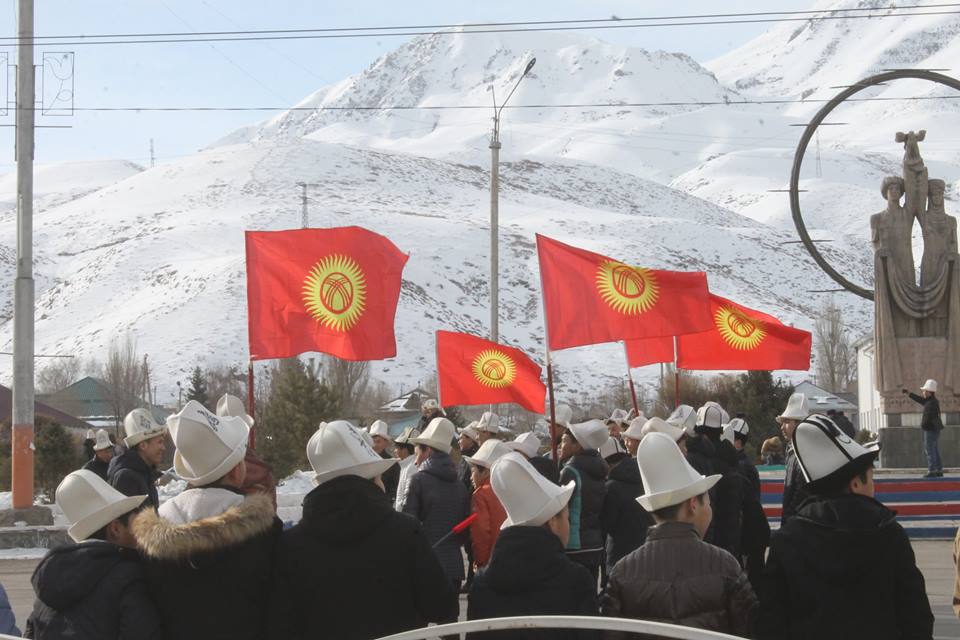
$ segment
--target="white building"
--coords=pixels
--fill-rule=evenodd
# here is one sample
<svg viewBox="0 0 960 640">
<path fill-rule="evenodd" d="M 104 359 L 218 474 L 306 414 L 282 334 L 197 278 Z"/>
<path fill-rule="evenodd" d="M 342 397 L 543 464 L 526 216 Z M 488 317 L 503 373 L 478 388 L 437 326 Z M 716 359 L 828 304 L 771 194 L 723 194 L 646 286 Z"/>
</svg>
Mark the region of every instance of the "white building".
<svg viewBox="0 0 960 640">
<path fill-rule="evenodd" d="M 878 435 L 880 429 L 886 427 L 886 417 L 881 408 L 881 397 L 877 390 L 874 360 L 875 349 L 872 334 L 862 338 L 854 344 L 857 352 L 859 417 L 861 428 L 867 429 Z"/>
</svg>

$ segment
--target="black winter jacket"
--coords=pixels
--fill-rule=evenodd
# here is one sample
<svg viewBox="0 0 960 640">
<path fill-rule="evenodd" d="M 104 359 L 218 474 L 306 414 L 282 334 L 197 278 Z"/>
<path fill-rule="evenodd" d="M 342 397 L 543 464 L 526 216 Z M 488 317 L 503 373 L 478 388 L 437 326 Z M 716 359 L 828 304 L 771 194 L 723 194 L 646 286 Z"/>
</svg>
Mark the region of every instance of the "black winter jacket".
<svg viewBox="0 0 960 640">
<path fill-rule="evenodd" d="M 31 580 L 36 596 L 33 611 L 28 619 L 24 637 L 53 640 L 68 638 L 75 640 L 162 640 L 162 628 L 158 612 L 148 593 L 139 555 L 136 550 L 122 547 L 106 542 L 92 540 L 77 544 L 69 544 L 50 551 L 35 569 Z"/>
<path fill-rule="evenodd" d="M 167 521 L 151 509 L 142 511 L 133 521 L 133 533 L 146 558 L 145 571 L 151 595 L 159 610 L 164 624 L 164 637 L 168 640 L 260 640 L 269 637 L 276 623 L 268 618 L 272 595 L 277 592 L 274 576 L 274 554 L 283 524 L 275 517 L 270 495 L 254 493 L 218 515 L 180 524 Z M 208 492 L 214 488 L 202 488 L 189 491 Z"/>
<path fill-rule="evenodd" d="M 645 542 L 648 528 L 654 524 L 653 517 L 635 500 L 645 492 L 636 458 L 629 458 L 622 461 L 611 470 L 606 485 L 607 491 L 601 516 L 601 520 L 606 541 L 606 564 L 608 574 L 619 560 Z"/>
<path fill-rule="evenodd" d="M 400 469 L 399 465 L 394 464 L 381 475 L 381 480 L 384 486 L 384 490 L 387 498 L 392 505 L 395 501 L 399 483 Z M 385 451 L 379 455 L 386 460 L 394 457 Z"/>
<path fill-rule="evenodd" d="M 144 508 L 149 505 L 155 509 L 159 507 L 159 501 L 156 483 L 161 474 L 147 465 L 140 456 L 136 449 L 128 449 L 122 454 L 111 459 L 108 469 L 107 481 L 121 493 L 127 496 L 147 495 L 148 499 L 144 503 Z"/>
<path fill-rule="evenodd" d="M 91 471 L 95 473 L 106 482 L 108 478 L 109 462 L 104 462 L 95 455 L 83 465 L 82 469 Z"/>
<path fill-rule="evenodd" d="M 564 485 L 573 480 L 577 480 L 577 488 L 569 504 L 570 509 L 571 535 L 568 549 L 577 550 L 602 549 L 604 545 L 601 522 L 601 514 L 606 493 L 606 480 L 609 468 L 597 450 L 589 450 L 571 457 L 560 472 L 560 484 Z M 573 529 L 575 525 L 578 529 L 578 536 Z"/>
<path fill-rule="evenodd" d="M 740 542 L 740 550 L 742 554 L 764 551 L 769 543 L 770 529 L 762 504 L 761 484 L 758 470 L 742 449 L 738 454 L 738 470 L 743 480 L 744 493 L 743 498 L 743 512 Z"/>
<path fill-rule="evenodd" d="M 430 457 L 422 462 L 418 471 L 411 479 L 403 511 L 421 522 L 428 540 L 432 546 L 470 514 L 470 495 L 464 485 L 458 480 L 456 467 L 448 454 L 435 451 Z M 464 579 L 464 570 L 460 547 L 463 541 L 456 536 L 451 536 L 434 550 L 449 581 L 457 584 Z"/>
<path fill-rule="evenodd" d="M 559 471 L 554 461 L 542 456 L 535 456 L 529 459 L 530 464 L 543 476 L 545 477 L 553 483 L 559 485 Z"/>
<path fill-rule="evenodd" d="M 904 529 L 896 522 L 894 513 L 872 498 L 855 495 L 846 495 L 836 498 L 812 498 L 771 538 L 770 553 L 761 584 L 761 614 L 757 636 L 765 640 L 797 639 L 837 640 L 855 638 L 875 640 L 930 640 L 933 630 L 933 617 L 925 590 L 924 578 L 916 566 L 914 553 Z"/>
<path fill-rule="evenodd" d="M 792 445 L 788 445 L 786 455 L 781 526 L 797 513 L 803 502 L 811 495 L 807 487 L 807 482 L 800 467 L 797 457 L 794 452 Z"/>
<path fill-rule="evenodd" d="M 700 435 L 687 443 L 687 460 L 698 472 L 706 476 L 717 474 L 722 477 L 709 492 L 713 510 L 713 518 L 704 539 L 708 542 L 726 550 L 739 558 L 744 484 L 738 470 L 737 452 L 730 443 L 719 439 L 719 432 Z"/>
<path fill-rule="evenodd" d="M 418 521 L 408 515 L 395 512 L 384 493 L 371 482 L 356 476 L 344 476 L 329 481 L 312 490 L 304 499 L 302 521 L 282 535 L 278 556 L 279 572 L 293 610 L 289 613 L 293 623 L 292 639 L 328 638 L 340 640 L 362 640 L 395 634 L 456 616 L 458 601 Z M 318 618 L 318 607 L 322 607 L 323 614 Z"/>
<path fill-rule="evenodd" d="M 473 581 L 468 600 L 467 619 L 472 620 L 500 617 L 542 615 L 596 615 L 598 608 L 595 584 L 588 570 L 565 555 L 560 539 L 544 527 L 528 526 L 514 526 L 504 529 L 499 535 L 489 564 L 478 572 Z M 513 632 L 490 632 L 471 636 L 477 639 L 503 640 L 509 638 L 528 640 L 584 640 L 598 637 L 594 631 L 528 631 Z"/>
<path fill-rule="evenodd" d="M 910 393 L 909 397 L 916 402 L 923 405 L 923 411 L 921 419 L 921 429 L 929 431 L 939 431 L 944 428 L 940 411 L 939 402 L 935 395 L 924 398 L 916 394 Z"/>
</svg>

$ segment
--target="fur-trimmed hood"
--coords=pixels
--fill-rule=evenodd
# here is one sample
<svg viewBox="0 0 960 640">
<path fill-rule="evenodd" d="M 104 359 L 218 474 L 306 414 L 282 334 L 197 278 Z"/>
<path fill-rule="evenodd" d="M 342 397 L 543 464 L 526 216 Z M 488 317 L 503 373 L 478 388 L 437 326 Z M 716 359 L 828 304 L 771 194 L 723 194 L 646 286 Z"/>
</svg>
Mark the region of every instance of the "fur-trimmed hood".
<svg viewBox="0 0 960 640">
<path fill-rule="evenodd" d="M 213 552 L 239 545 L 269 531 L 274 524 L 275 512 L 269 496 L 262 494 L 255 494 L 245 497 L 240 504 L 228 508 L 220 514 L 183 524 L 177 524 L 167 520 L 151 509 L 143 510 L 133 521 L 133 533 L 141 550 L 150 559 L 173 561 L 182 560 L 201 554 Z"/>
</svg>

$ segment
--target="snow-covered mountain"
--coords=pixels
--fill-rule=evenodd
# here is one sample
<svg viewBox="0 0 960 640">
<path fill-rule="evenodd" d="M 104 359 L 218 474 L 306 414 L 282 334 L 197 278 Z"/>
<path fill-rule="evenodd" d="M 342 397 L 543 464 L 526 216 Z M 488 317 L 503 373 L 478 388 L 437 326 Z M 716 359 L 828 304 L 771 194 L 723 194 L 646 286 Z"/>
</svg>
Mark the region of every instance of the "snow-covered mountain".
<svg viewBox="0 0 960 640">
<path fill-rule="evenodd" d="M 768 191 L 785 188 L 797 138 L 817 104 L 738 104 L 755 97 L 792 96 L 852 82 L 899 55 L 903 65 L 924 50 L 923 67 L 954 46 L 955 16 L 941 16 L 898 27 L 896 19 L 790 23 L 703 67 L 684 54 L 644 51 L 568 34 L 435 35 L 417 38 L 375 61 L 365 71 L 314 93 L 287 113 L 229 134 L 198 154 L 148 170 L 111 168 L 102 179 L 79 180 L 93 192 L 76 191 L 64 178 L 37 215 L 38 350 L 101 356 L 112 338 L 129 329 L 154 365 L 162 396 L 196 364 L 245 362 L 246 342 L 243 229 L 284 229 L 300 225 L 299 181 L 310 182 L 311 223 L 315 226 L 361 225 L 382 233 L 410 254 L 397 320 L 398 357 L 375 366 L 374 374 L 398 385 L 426 379 L 433 367 L 433 332 L 441 327 L 484 333 L 488 318 L 488 185 L 491 84 L 502 101 L 531 57 L 538 61 L 503 113 L 501 168 L 501 334 L 542 361 L 543 327 L 533 233 L 538 232 L 640 265 L 708 271 L 712 290 L 809 330 L 823 300 L 809 291 L 833 287 L 795 240 L 785 194 Z M 804 212 L 828 259 L 852 279 L 870 284 L 873 265 L 864 221 L 883 206 L 878 189 L 882 176 L 899 172 L 900 149 L 892 140 L 894 131 L 927 127 L 929 140 L 923 148 L 931 174 L 956 182 L 957 156 L 948 141 L 957 124 L 954 100 L 859 102 L 831 120 L 850 123 L 821 133 L 819 178 L 812 155 L 805 160 Z M 558 380 L 568 393 L 594 391 L 624 377 L 623 353 L 616 345 L 556 353 Z M 9 288 L 16 223 L 9 209 L 0 213 L 0 276 Z M 869 328 L 871 307 L 853 296 L 836 296 L 857 331 Z M 0 308 L 7 343 L 11 332 L 9 306 Z M 855 56 L 857 41 L 876 47 Z M 906 85 L 879 88 L 878 92 L 909 91 Z M 386 109 L 399 106 L 444 107 L 436 109 Z M 9 375 L 9 362 L 0 361 L 0 375 Z M 637 102 L 683 105 L 633 107 Z M 800 65 L 824 57 L 828 63 Z M 847 0 L 829 7 L 856 6 Z"/>
</svg>

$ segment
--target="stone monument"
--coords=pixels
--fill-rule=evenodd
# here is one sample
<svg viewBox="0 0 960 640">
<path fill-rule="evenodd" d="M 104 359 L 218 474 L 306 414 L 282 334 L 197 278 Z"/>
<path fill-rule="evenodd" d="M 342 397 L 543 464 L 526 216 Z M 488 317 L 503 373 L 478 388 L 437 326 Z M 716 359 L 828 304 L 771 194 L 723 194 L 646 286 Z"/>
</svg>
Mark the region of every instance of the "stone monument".
<svg viewBox="0 0 960 640">
<path fill-rule="evenodd" d="M 929 178 L 918 144 L 925 140 L 925 131 L 896 133 L 896 141 L 904 144 L 903 175 L 885 177 L 880 190 L 887 203 L 885 210 L 871 216 L 871 237 L 875 252 L 875 294 L 874 357 L 876 385 L 888 429 L 918 426 L 922 407 L 901 392 L 904 387 L 916 392 L 927 378 L 938 380 L 940 405 L 949 425 L 960 424 L 960 332 L 960 258 L 958 254 L 956 218 L 947 214 L 944 205 L 945 182 Z M 924 250 L 918 273 L 913 257 L 911 237 L 915 220 L 920 225 L 924 241 Z M 919 433 L 907 434 L 883 433 L 893 446 L 901 437 L 919 440 Z"/>
</svg>

